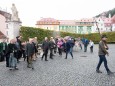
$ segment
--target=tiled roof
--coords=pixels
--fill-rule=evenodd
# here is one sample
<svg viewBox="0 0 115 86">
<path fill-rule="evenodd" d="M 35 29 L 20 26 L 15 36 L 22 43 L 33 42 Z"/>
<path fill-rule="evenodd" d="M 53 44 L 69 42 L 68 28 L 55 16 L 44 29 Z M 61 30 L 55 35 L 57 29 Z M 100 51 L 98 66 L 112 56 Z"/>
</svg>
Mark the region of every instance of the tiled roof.
<svg viewBox="0 0 115 86">
<path fill-rule="evenodd" d="M 0 9 L 0 14 L 2 15 L 7 19 L 11 19 L 11 14 L 4 11 L 1 11 Z"/>
<path fill-rule="evenodd" d="M 40 25 L 38 24 L 43 25 L 41 24 L 45 25 L 44 24 L 48 25 L 55 24 L 59 24 L 59 21 L 53 18 L 42 18 L 41 20 L 37 21 L 37 25 Z"/>
<path fill-rule="evenodd" d="M 0 30 L 0 39 L 5 38 L 7 38 Z"/>
</svg>

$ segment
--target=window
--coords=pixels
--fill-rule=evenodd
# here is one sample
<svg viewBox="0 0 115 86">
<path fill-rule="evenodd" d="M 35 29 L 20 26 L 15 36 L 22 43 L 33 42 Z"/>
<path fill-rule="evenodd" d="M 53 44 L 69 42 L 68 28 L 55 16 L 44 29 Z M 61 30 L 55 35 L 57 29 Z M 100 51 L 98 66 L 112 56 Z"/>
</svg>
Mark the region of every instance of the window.
<svg viewBox="0 0 115 86">
<path fill-rule="evenodd" d="M 8 36 L 8 31 L 6 31 L 6 35 Z"/>
<path fill-rule="evenodd" d="M 6 29 L 8 29 L 8 24 L 6 24 Z"/>
</svg>

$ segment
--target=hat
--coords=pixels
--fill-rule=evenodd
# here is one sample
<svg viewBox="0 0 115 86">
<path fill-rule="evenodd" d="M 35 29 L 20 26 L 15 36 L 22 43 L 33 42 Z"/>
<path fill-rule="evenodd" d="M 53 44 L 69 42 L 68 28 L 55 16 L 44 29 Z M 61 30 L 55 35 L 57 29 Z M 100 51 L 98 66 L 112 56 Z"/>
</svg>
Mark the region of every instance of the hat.
<svg viewBox="0 0 115 86">
<path fill-rule="evenodd" d="M 106 35 L 102 35 L 101 38 L 107 38 L 107 36 Z"/>
</svg>

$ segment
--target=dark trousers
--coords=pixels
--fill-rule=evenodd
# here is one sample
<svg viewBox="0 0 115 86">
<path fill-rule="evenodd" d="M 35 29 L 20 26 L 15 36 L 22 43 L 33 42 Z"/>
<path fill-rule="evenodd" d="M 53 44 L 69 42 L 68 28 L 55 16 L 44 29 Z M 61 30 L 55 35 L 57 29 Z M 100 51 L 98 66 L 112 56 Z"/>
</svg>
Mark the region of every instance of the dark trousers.
<svg viewBox="0 0 115 86">
<path fill-rule="evenodd" d="M 104 63 L 104 65 L 107 72 L 110 71 L 108 67 L 107 62 L 105 55 L 99 55 L 99 62 L 97 66 L 97 69 L 98 71 L 101 65 L 103 61 Z"/>
<path fill-rule="evenodd" d="M 87 52 L 87 45 L 84 45 L 84 52 Z"/>
<path fill-rule="evenodd" d="M 62 55 L 62 49 L 60 48 L 58 48 L 59 55 Z"/>
<path fill-rule="evenodd" d="M 0 62 L 4 61 L 4 55 L 2 51 L 0 54 Z"/>
<path fill-rule="evenodd" d="M 22 56 L 22 50 L 18 50 L 17 53 L 17 60 L 19 63 L 19 60 Z"/>
<path fill-rule="evenodd" d="M 90 47 L 90 52 L 93 53 L 93 46 Z"/>
<path fill-rule="evenodd" d="M 82 45 L 80 43 L 79 45 L 82 51 Z"/>
<path fill-rule="evenodd" d="M 50 57 L 52 60 L 53 56 L 53 49 L 50 49 Z"/>
<path fill-rule="evenodd" d="M 66 60 L 69 52 L 73 60 L 73 56 L 71 48 L 70 50 L 67 50 L 66 53 Z"/>
<path fill-rule="evenodd" d="M 7 54 L 6 57 L 6 67 L 9 67 L 9 62 L 10 54 Z"/>
<path fill-rule="evenodd" d="M 57 46 L 55 47 L 54 48 L 54 54 L 56 54 L 57 50 Z"/>
<path fill-rule="evenodd" d="M 43 59 L 45 55 L 45 60 L 47 60 L 48 49 L 44 49 L 46 50 L 43 50 L 42 60 Z"/>
</svg>

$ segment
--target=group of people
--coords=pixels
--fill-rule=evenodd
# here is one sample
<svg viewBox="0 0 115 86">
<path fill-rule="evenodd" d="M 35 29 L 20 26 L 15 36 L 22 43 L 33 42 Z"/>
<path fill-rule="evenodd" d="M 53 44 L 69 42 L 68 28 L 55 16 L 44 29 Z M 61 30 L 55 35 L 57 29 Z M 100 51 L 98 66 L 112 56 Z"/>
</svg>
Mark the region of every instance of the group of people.
<svg viewBox="0 0 115 86">
<path fill-rule="evenodd" d="M 59 37 L 54 39 L 52 36 L 49 41 L 47 37 L 45 37 L 44 42 L 43 40 L 42 46 L 41 46 L 43 50 L 43 54 L 41 59 L 42 61 L 45 55 L 45 61 L 49 61 L 47 59 L 48 49 L 50 52 L 50 57 L 49 55 L 50 59 L 53 59 L 53 57 L 56 53 L 58 49 L 59 56 L 62 57 L 62 52 L 64 51 L 66 54 L 65 58 L 66 60 L 69 52 L 73 60 L 73 54 L 72 53 L 73 47 L 75 43 L 73 39 L 70 38 L 66 39 Z"/>
<path fill-rule="evenodd" d="M 21 40 L 21 36 L 17 36 L 16 39 L 14 39 L 10 40 L 10 43 L 6 43 L 5 38 L 0 44 L 0 61 L 2 61 L 6 60 L 6 67 L 8 67 L 11 69 L 9 70 L 14 69 L 18 70 L 17 65 L 17 63 L 19 63 L 20 58 L 23 57 L 25 62 L 26 59 L 27 61 L 27 67 L 30 68 L 34 69 L 33 62 L 35 59 L 36 61 L 38 50 L 38 44 L 37 37 L 31 38 L 29 38 L 27 42 L 22 42 Z M 69 52 L 73 60 L 73 53 L 72 53 L 74 45 L 76 47 L 80 47 L 81 51 L 82 49 L 82 45 L 84 45 L 84 52 L 87 52 L 87 46 L 90 45 L 90 52 L 93 53 L 93 49 L 94 43 L 91 39 L 90 42 L 88 39 L 84 38 L 81 39 L 79 36 L 77 39 L 75 39 L 71 37 L 66 38 L 58 37 L 56 38 L 50 37 L 50 40 L 48 40 L 48 37 L 45 37 L 42 43 L 41 48 L 43 52 L 43 54 L 41 58 L 41 60 L 43 60 L 45 56 L 45 61 L 48 61 L 47 57 L 48 55 L 49 50 L 50 52 L 49 58 L 52 59 L 53 59 L 53 55 L 54 57 L 58 51 L 60 57 L 62 57 L 62 52 L 66 52 L 65 59 L 67 59 Z M 107 40 L 107 36 L 106 35 L 102 35 L 101 40 L 99 43 L 99 49 L 98 53 L 99 57 L 99 62 L 96 68 L 96 72 L 98 73 L 102 73 L 99 69 L 103 61 L 104 63 L 104 65 L 106 69 L 108 75 L 113 74 L 108 67 L 107 62 L 106 55 L 110 55 L 109 54 L 107 50 L 110 48 L 108 48 L 106 40 Z"/>
<path fill-rule="evenodd" d="M 24 58 L 24 62 L 27 58 L 27 67 L 30 68 L 34 69 L 34 67 L 32 65 L 32 60 L 35 60 L 37 56 L 36 54 L 37 52 L 37 46 L 38 48 L 37 43 L 37 37 L 33 38 L 29 38 L 29 41 L 27 42 L 22 42 L 21 39 L 22 37 L 21 36 L 17 36 L 15 39 L 11 39 L 9 43 L 6 42 L 6 39 L 2 39 L 4 40 L 0 43 L 0 61 L 5 61 L 6 59 L 6 67 L 9 67 L 11 71 L 13 69 L 14 69 L 18 70 L 17 66 L 17 62 L 18 64 L 22 56 Z"/>
</svg>

